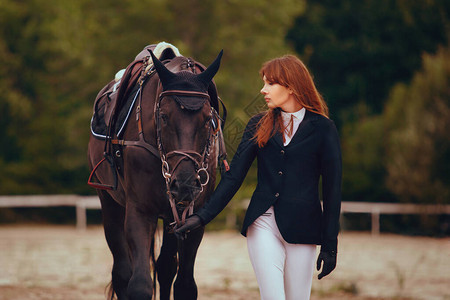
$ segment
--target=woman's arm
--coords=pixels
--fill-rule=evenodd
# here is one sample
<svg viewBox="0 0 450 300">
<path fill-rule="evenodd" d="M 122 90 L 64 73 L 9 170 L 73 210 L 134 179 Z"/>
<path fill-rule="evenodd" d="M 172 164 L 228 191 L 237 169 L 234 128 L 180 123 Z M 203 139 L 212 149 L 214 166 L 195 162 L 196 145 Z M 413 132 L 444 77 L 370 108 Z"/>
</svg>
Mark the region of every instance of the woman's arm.
<svg viewBox="0 0 450 300">
<path fill-rule="evenodd" d="M 201 225 L 205 225 L 217 216 L 226 206 L 241 186 L 250 167 L 255 159 L 258 147 L 253 138 L 260 117 L 254 116 L 248 123 L 244 131 L 243 136 L 230 165 L 230 169 L 223 174 L 220 182 L 211 197 L 203 207 L 192 216 L 186 220 L 186 224 L 175 230 L 175 232 L 180 238 L 187 231 L 192 230 Z"/>
<path fill-rule="evenodd" d="M 223 174 L 220 182 L 209 200 L 196 214 L 201 218 L 203 224 L 207 224 L 223 210 L 241 186 L 250 167 L 255 159 L 257 151 L 257 146 L 253 138 L 257 123 L 258 118 L 254 117 L 248 123 L 245 129 L 240 143 L 230 165 L 230 170 Z"/>
<path fill-rule="evenodd" d="M 322 239 L 322 251 L 337 251 L 337 238 L 339 230 L 339 222 L 341 203 L 341 192 L 342 170 L 341 151 L 338 133 L 334 124 L 331 120 L 325 130 L 322 150 L 321 161 L 323 208 Z"/>
<path fill-rule="evenodd" d="M 339 222 L 341 202 L 341 188 L 342 168 L 340 144 L 337 130 L 333 122 L 329 121 L 325 131 L 321 152 L 321 168 L 322 180 L 323 202 L 322 235 L 322 243 L 320 253 L 316 263 L 318 272 L 322 268 L 321 272 L 318 276 L 319 280 L 330 273 L 335 269 L 337 261 L 337 238 L 339 230 Z"/>
</svg>

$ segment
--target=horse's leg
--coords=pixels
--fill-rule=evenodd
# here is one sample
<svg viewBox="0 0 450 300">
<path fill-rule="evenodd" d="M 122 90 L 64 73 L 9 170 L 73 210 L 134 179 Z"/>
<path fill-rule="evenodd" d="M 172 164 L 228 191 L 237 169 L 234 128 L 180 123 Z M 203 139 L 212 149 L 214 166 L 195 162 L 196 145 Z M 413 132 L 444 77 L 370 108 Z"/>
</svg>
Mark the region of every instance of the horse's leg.
<svg viewBox="0 0 450 300">
<path fill-rule="evenodd" d="M 112 199 L 110 195 L 105 191 L 98 191 L 99 196 L 101 201 L 103 221 L 106 240 L 113 256 L 112 281 L 112 290 L 117 296 L 119 300 L 128 299 L 126 294 L 127 290 L 128 282 L 131 276 L 131 265 L 128 252 L 128 248 L 125 237 L 124 230 L 125 208 L 120 205 Z"/>
<path fill-rule="evenodd" d="M 204 233 L 204 226 L 189 233 L 187 239 L 180 241 L 178 246 L 179 260 L 179 267 L 178 271 L 177 278 L 174 285 L 174 299 L 193 300 L 197 299 L 198 292 L 194 277 L 194 266 L 196 254 Z"/>
<path fill-rule="evenodd" d="M 154 237 L 155 230 L 157 225 L 157 218 L 146 214 L 145 212 L 136 207 L 136 201 L 131 201 L 128 197 L 125 223 L 126 235 L 130 251 L 132 264 L 132 276 L 129 282 L 127 291 L 129 299 L 132 300 L 152 299 L 153 291 L 153 284 L 150 271 L 150 257 L 152 249 L 151 246 L 151 242 Z"/>
<path fill-rule="evenodd" d="M 168 232 L 168 222 L 164 221 L 164 227 L 163 240 L 161 248 L 160 254 L 156 263 L 156 267 L 158 280 L 160 288 L 160 300 L 169 300 L 170 296 L 171 288 L 173 280 L 177 271 L 177 240 L 174 234 Z"/>
</svg>

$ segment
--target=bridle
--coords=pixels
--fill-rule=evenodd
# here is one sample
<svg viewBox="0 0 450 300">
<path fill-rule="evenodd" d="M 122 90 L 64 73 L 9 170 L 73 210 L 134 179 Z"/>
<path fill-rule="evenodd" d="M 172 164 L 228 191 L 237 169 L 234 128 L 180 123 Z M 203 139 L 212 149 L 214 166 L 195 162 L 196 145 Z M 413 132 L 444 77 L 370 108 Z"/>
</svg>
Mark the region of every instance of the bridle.
<svg viewBox="0 0 450 300">
<path fill-rule="evenodd" d="M 215 125 L 216 129 L 214 129 L 214 119 L 217 118 L 214 108 L 211 107 L 209 115 L 209 123 L 207 139 L 204 147 L 202 153 L 197 152 L 193 150 L 175 150 L 168 152 L 165 151 L 161 132 L 161 118 L 160 109 L 162 100 L 168 96 L 182 96 L 206 98 L 209 102 L 210 96 L 206 93 L 193 91 L 175 90 L 168 90 L 160 93 L 158 99 L 155 103 L 155 115 L 158 150 L 162 165 L 162 174 L 165 180 L 167 193 L 175 221 L 171 225 L 181 226 L 185 222 L 186 216 L 191 215 L 193 211 L 195 200 L 189 201 L 182 201 L 176 202 L 170 190 L 172 175 L 183 160 L 189 160 L 193 162 L 195 167 L 197 180 L 199 179 L 201 191 L 197 194 L 200 195 L 203 191 L 203 189 L 209 182 L 208 164 L 213 138 L 217 137 L 219 123 Z M 170 168 L 168 160 L 174 157 L 179 157 Z M 178 208 L 182 209 L 181 221 L 178 215 Z M 201 180 L 203 174 L 205 178 L 204 183 Z M 182 109 L 187 109 L 183 105 L 179 104 Z"/>
<path fill-rule="evenodd" d="M 170 204 L 174 220 L 170 225 L 178 227 L 184 224 L 186 217 L 192 214 L 196 198 L 188 203 L 185 203 L 189 201 L 178 201 L 177 203 L 170 190 L 170 185 L 172 178 L 174 172 L 181 162 L 186 159 L 191 160 L 194 164 L 198 181 L 199 179 L 201 191 L 197 194 L 200 195 L 204 188 L 209 182 L 208 163 L 210 156 L 211 148 L 213 141 L 217 139 L 220 125 L 219 122 L 220 117 L 215 109 L 211 106 L 208 134 L 206 143 L 202 153 L 191 150 L 177 150 L 166 152 L 163 145 L 161 130 L 161 122 L 160 109 L 162 100 L 168 96 L 181 96 L 206 98 L 210 103 L 210 97 L 208 93 L 194 91 L 176 90 L 168 90 L 160 92 L 155 103 L 154 108 L 155 124 L 157 136 L 157 148 L 145 141 L 142 122 L 141 103 L 142 105 L 142 91 L 144 84 L 156 71 L 154 68 L 147 68 L 148 58 L 145 60 L 141 70 L 141 75 L 138 81 L 139 87 L 138 92 L 138 102 L 136 108 L 136 118 L 139 134 L 139 140 L 135 141 L 112 139 L 111 144 L 126 146 L 135 146 L 142 147 L 161 160 L 162 167 L 161 171 L 166 184 L 166 191 Z M 179 155 L 179 157 L 171 168 L 168 160 Z M 194 69 L 195 65 L 188 59 L 188 67 Z M 205 180 L 201 183 L 201 175 L 204 175 Z M 179 208 L 181 212 L 181 220 L 178 213 Z M 181 109 L 185 109 L 180 103 Z"/>
</svg>

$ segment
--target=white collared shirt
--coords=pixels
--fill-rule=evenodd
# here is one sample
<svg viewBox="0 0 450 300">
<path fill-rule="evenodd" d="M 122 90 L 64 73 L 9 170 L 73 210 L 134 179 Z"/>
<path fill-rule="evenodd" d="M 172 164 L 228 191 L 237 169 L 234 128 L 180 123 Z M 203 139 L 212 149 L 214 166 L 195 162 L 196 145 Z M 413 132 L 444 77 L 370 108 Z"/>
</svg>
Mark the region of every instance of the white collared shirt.
<svg viewBox="0 0 450 300">
<path fill-rule="evenodd" d="M 306 112 L 306 110 L 303 106 L 303 108 L 296 112 L 292 113 L 281 111 L 282 119 L 283 117 L 283 122 L 285 127 L 289 127 L 288 126 L 292 115 L 293 117 L 293 131 L 291 136 L 288 136 L 287 132 L 285 129 L 284 135 L 285 139 L 284 146 L 288 145 L 296 132 L 300 124 L 303 120 Z"/>
</svg>

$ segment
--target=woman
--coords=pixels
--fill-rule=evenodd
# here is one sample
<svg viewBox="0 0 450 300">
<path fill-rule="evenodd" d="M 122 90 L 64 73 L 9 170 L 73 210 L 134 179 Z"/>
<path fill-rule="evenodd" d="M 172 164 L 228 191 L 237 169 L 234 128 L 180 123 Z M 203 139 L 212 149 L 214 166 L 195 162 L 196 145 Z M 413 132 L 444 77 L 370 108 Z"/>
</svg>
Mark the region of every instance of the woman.
<svg viewBox="0 0 450 300">
<path fill-rule="evenodd" d="M 243 137 L 230 165 L 230 170 L 225 173 L 211 198 L 203 208 L 187 219 L 186 223 L 175 231 L 178 237 L 183 237 L 185 233 L 208 223 L 227 205 L 241 185 L 253 161 L 257 157 L 258 182 L 245 216 L 242 233 L 247 239 L 248 251 L 260 289 L 261 299 L 309 300 L 317 245 L 321 245 L 320 253 L 317 260 L 317 270 L 322 269 L 319 279 L 329 274 L 336 267 L 337 242 L 341 197 L 341 153 L 338 135 L 335 125 L 328 117 L 328 107 L 318 92 L 306 67 L 296 56 L 288 55 L 266 62 L 259 71 L 265 84 L 261 90 L 268 107 L 268 111 L 252 117 L 246 127 Z M 319 198 L 319 180 L 322 176 L 322 188 L 323 210 Z"/>
</svg>

